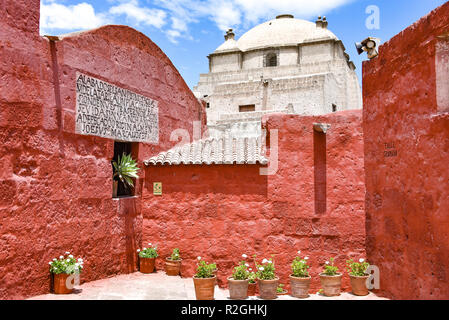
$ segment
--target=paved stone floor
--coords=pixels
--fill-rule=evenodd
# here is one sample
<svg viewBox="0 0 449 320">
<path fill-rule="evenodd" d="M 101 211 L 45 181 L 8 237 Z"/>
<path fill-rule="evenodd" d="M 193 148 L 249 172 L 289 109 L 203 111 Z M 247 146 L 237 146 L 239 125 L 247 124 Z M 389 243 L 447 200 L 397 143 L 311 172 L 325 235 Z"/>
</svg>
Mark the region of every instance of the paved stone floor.
<svg viewBox="0 0 449 320">
<path fill-rule="evenodd" d="M 126 275 L 121 275 L 109 278 L 82 284 L 76 288 L 73 294 L 67 295 L 62 295 L 48 294 L 29 298 L 32 300 L 195 300 L 195 292 L 192 278 L 169 277 L 162 271 L 159 272 L 151 274 L 143 274 L 138 272 Z M 314 300 L 327 300 L 331 299 L 346 300 L 380 300 L 385 298 L 379 297 L 372 293 L 367 296 L 361 297 L 356 296 L 350 293 L 342 293 L 340 296 L 331 298 L 315 294 L 310 295 L 307 299 Z M 219 289 L 217 285 L 215 292 L 215 300 L 229 300 L 229 290 Z M 299 300 L 288 295 L 278 296 L 278 300 Z M 248 300 L 258 300 L 258 297 L 249 297 Z"/>
</svg>

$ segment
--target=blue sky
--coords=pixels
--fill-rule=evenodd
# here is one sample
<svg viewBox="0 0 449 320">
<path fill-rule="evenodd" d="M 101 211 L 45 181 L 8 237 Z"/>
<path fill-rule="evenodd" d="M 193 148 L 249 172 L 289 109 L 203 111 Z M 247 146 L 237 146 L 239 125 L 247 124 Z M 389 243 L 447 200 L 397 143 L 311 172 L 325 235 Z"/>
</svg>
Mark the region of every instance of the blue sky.
<svg viewBox="0 0 449 320">
<path fill-rule="evenodd" d="M 408 26 L 446 1 L 442 0 L 234 0 L 63 0 L 41 0 L 41 34 L 59 35 L 70 32 L 94 28 L 104 24 L 121 24 L 128 25 L 144 33 L 156 43 L 169 57 L 191 88 L 197 83 L 200 73 L 208 73 L 208 62 L 207 55 L 213 52 L 224 40 L 223 36 L 227 28 L 234 28 L 237 39 L 249 29 L 282 13 L 291 13 L 297 18 L 314 21 L 318 15 L 326 15 L 330 28 L 343 42 L 349 55 L 356 65 L 359 78 L 361 78 L 361 63 L 367 54 L 358 55 L 353 44 L 370 36 L 378 37 L 385 42 Z M 373 5 L 379 7 L 379 29 L 367 29 L 366 22 L 372 12 L 366 13 L 367 7 Z"/>
</svg>

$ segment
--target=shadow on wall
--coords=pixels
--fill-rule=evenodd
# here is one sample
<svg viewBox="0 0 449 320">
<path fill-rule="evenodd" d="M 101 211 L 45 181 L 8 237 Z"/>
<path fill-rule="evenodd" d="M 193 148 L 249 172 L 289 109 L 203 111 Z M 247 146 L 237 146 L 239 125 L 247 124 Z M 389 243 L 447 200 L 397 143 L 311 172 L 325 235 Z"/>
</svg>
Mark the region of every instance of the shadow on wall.
<svg viewBox="0 0 449 320">
<path fill-rule="evenodd" d="M 326 157 L 326 134 L 321 132 L 314 131 L 313 143 L 314 151 L 314 175 L 315 213 L 317 215 L 325 214 L 327 210 L 327 192 L 326 194 L 327 186 Z"/>
</svg>

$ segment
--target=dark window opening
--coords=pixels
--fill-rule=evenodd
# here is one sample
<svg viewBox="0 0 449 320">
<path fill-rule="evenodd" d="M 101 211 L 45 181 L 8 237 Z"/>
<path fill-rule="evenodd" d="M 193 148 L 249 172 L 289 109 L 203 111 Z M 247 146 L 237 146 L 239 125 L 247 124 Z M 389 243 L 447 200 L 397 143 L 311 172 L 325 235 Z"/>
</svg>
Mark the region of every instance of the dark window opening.
<svg viewBox="0 0 449 320">
<path fill-rule="evenodd" d="M 239 112 L 254 112 L 255 110 L 255 105 L 241 105 L 243 106 L 239 106 Z"/>
<path fill-rule="evenodd" d="M 136 159 L 133 154 L 133 144 L 128 142 L 119 142 L 115 141 L 114 144 L 114 154 L 113 161 L 118 161 L 118 156 L 122 157 L 123 153 L 128 154 L 132 154 L 134 160 L 137 160 Z M 117 192 L 116 196 L 117 198 L 121 197 L 125 197 L 134 196 L 134 188 L 130 186 L 124 184 L 120 179 L 116 178 L 114 178 L 114 182 L 117 182 Z M 113 168 L 113 174 L 115 174 L 115 169 L 112 164 L 112 160 L 111 164 Z M 135 186 L 135 179 L 133 179 L 134 181 L 133 182 Z"/>
<path fill-rule="evenodd" d="M 276 67 L 278 65 L 277 56 L 276 54 L 272 53 L 270 54 L 268 54 L 266 58 L 266 66 L 269 67 Z"/>
<path fill-rule="evenodd" d="M 210 103 L 206 103 L 206 108 L 210 108 Z"/>
<path fill-rule="evenodd" d="M 337 110 L 337 106 L 334 104 L 332 104 L 332 112 L 336 112 Z"/>
</svg>

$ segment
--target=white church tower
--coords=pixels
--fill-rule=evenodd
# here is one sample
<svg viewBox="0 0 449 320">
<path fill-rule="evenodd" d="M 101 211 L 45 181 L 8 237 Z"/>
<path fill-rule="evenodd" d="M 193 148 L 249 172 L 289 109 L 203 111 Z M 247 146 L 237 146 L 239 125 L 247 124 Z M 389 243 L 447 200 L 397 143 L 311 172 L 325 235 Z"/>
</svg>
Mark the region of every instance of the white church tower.
<svg viewBox="0 0 449 320">
<path fill-rule="evenodd" d="M 345 50 L 343 43 L 327 28 L 328 23 L 325 17 L 319 17 L 315 23 L 295 18 L 291 15 L 280 15 L 273 20 L 260 24 L 247 32 L 237 40 L 231 28 L 225 36 L 225 42 L 209 55 L 209 73 L 200 75 L 200 80 L 194 91 L 197 97 L 206 101 L 209 132 L 211 136 L 219 136 L 226 131 L 235 136 L 259 136 L 261 116 L 268 113 L 280 112 L 308 115 L 320 115 L 342 110 L 362 109 L 362 97 L 359 82 L 355 72 L 355 67 Z"/>
</svg>

